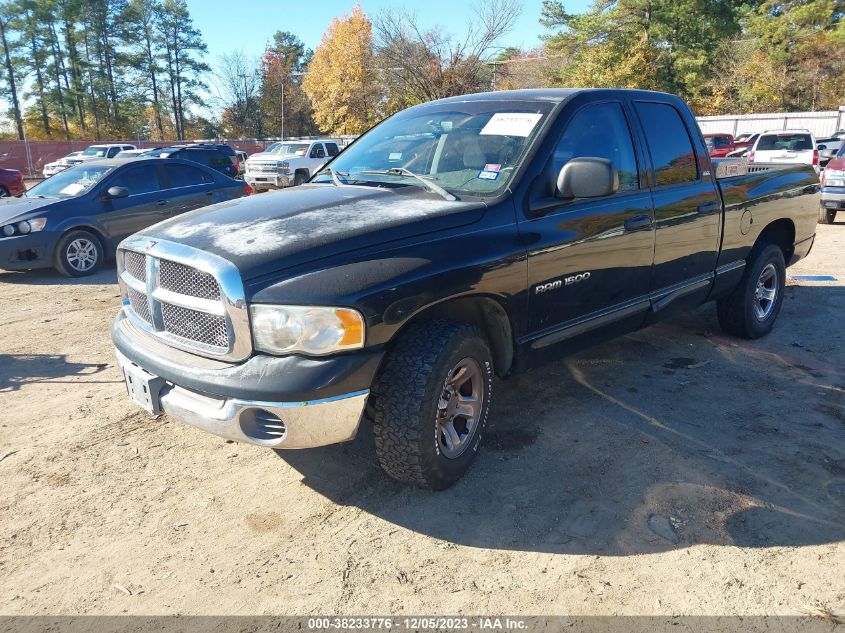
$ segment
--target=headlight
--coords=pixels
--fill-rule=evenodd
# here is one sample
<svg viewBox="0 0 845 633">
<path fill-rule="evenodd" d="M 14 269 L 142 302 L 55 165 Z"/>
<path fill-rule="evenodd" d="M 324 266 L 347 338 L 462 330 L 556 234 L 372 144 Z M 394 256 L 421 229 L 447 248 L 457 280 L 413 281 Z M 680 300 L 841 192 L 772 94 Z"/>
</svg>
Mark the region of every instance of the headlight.
<svg viewBox="0 0 845 633">
<path fill-rule="evenodd" d="M 274 354 L 302 353 L 309 355 L 324 355 L 339 351 L 362 348 L 364 344 L 365 328 L 362 315 L 355 310 L 347 308 L 325 307 L 258 305 L 250 306 L 253 336 L 255 347 L 259 350 Z"/>
<path fill-rule="evenodd" d="M 825 169 L 824 174 L 825 178 L 841 178 L 845 177 L 845 170 Z"/>
<path fill-rule="evenodd" d="M 2 227 L 2 235 L 5 237 L 10 237 L 16 235 L 22 235 L 42 231 L 45 227 L 47 220 L 46 218 L 36 218 L 28 220 L 22 221 L 15 224 L 9 224 Z"/>
</svg>

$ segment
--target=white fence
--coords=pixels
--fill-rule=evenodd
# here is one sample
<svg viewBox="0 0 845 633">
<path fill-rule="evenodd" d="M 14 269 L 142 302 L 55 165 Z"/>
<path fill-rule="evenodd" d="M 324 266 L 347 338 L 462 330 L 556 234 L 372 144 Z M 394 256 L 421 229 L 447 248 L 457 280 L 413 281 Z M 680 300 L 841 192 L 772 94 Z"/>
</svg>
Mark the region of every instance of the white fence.
<svg viewBox="0 0 845 633">
<path fill-rule="evenodd" d="M 828 137 L 845 127 L 845 105 L 836 111 L 800 112 L 741 115 L 725 115 L 696 117 L 703 133 L 729 133 L 734 135 L 772 130 L 797 129 L 807 129 L 817 138 Z"/>
</svg>

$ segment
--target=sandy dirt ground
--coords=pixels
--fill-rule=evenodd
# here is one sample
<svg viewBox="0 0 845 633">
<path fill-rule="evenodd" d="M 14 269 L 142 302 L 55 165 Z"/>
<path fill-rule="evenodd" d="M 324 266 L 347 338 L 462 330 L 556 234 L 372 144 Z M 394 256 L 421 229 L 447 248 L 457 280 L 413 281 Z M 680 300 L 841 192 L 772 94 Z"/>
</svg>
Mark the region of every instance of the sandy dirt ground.
<svg viewBox="0 0 845 633">
<path fill-rule="evenodd" d="M 367 428 L 351 444 L 286 454 L 227 442 L 168 419 L 152 419 L 129 403 L 112 352 L 108 327 L 120 301 L 111 270 L 77 283 L 48 272 L 0 274 L 0 613 L 6 614 L 699 614 L 845 614 L 845 222 L 822 227 L 812 256 L 789 271 L 793 275 L 833 275 L 838 282 L 791 281 L 776 331 L 766 339 L 749 343 L 722 335 L 710 306 L 499 384 L 486 447 L 468 476 L 448 492 L 432 493 L 406 488 L 386 478 L 378 468 Z"/>
</svg>

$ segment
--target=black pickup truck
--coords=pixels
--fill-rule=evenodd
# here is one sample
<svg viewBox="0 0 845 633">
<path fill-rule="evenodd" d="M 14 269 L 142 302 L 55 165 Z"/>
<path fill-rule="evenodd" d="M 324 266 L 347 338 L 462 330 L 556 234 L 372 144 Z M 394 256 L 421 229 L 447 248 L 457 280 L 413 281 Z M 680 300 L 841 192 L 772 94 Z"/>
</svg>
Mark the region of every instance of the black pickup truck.
<svg viewBox="0 0 845 633">
<path fill-rule="evenodd" d="M 814 241 L 819 183 L 812 167 L 764 168 L 750 174 L 743 162 L 713 163 L 690 110 L 675 96 L 654 92 L 599 89 L 511 91 L 455 97 L 412 107 L 384 121 L 348 147 L 306 185 L 284 191 L 220 203 L 143 230 L 121 243 L 117 262 L 124 305 L 111 333 L 130 396 L 153 415 L 164 413 L 222 437 L 273 448 L 306 448 L 351 440 L 362 422 L 373 425 L 377 456 L 386 472 L 401 481 L 438 490 L 449 486 L 466 471 L 478 451 L 491 408 L 495 375 L 503 377 L 595 342 L 620 335 L 707 301 L 717 301 L 720 325 L 730 334 L 754 339 L 770 332 L 781 308 L 787 267 L 808 254 Z"/>
</svg>

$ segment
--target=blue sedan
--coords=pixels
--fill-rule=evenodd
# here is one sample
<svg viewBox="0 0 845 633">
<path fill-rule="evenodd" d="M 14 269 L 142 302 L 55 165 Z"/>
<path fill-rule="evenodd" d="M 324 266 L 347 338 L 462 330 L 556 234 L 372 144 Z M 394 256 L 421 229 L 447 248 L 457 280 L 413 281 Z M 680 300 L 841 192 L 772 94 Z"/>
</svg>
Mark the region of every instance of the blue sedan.
<svg viewBox="0 0 845 633">
<path fill-rule="evenodd" d="M 204 206 L 251 194 L 251 187 L 207 167 L 189 161 L 134 158 L 89 161 L 63 171 L 35 186 L 22 197 L 0 199 L 0 269 L 23 270 L 53 267 L 65 276 L 80 277 L 94 273 L 107 257 L 114 254 L 117 244 L 124 238 L 155 223 Z"/>
</svg>

